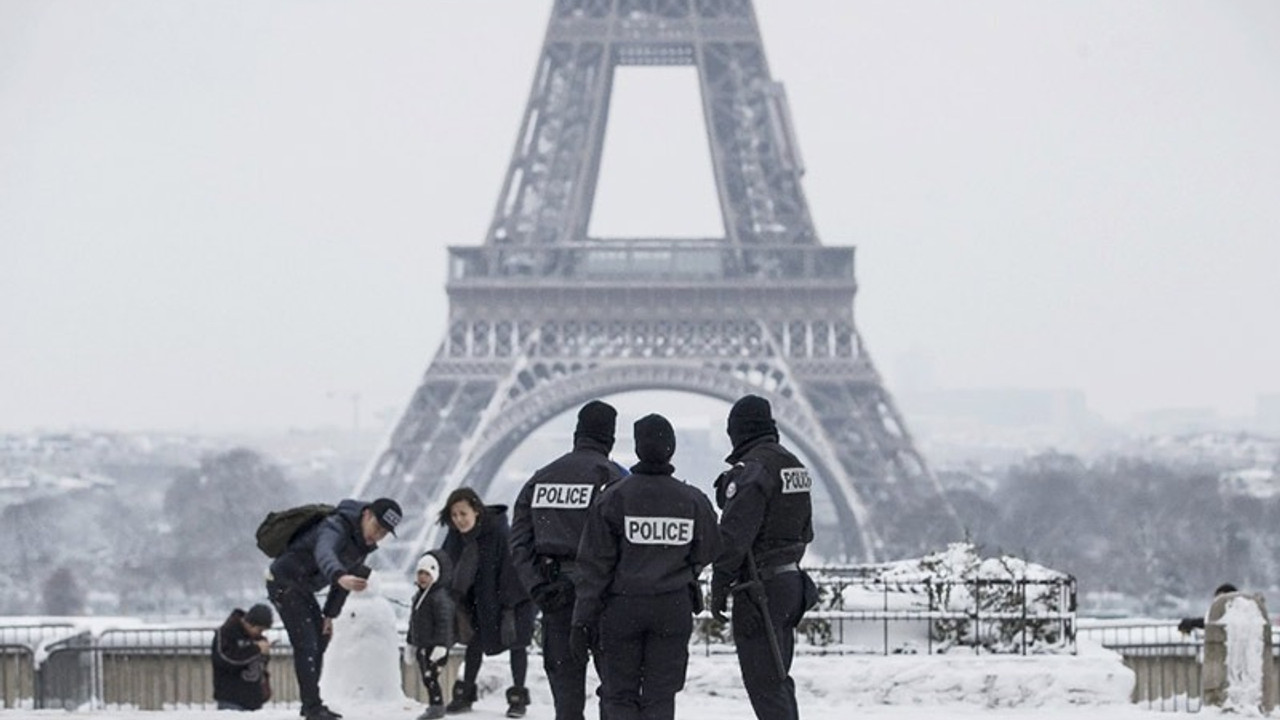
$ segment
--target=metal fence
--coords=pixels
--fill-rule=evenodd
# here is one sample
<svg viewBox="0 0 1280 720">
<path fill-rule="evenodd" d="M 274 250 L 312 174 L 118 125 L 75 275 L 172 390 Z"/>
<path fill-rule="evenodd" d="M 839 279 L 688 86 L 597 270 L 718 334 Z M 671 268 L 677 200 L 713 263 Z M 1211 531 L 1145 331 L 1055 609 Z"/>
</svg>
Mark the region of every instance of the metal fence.
<svg viewBox="0 0 1280 720">
<path fill-rule="evenodd" d="M 1077 637 L 1095 642 L 1121 655 L 1125 665 L 1134 672 L 1135 681 L 1130 700 L 1152 710 L 1196 713 L 1202 709 L 1203 637 L 1201 630 L 1185 634 L 1178 631 L 1174 622 L 1168 621 L 1129 622 L 1125 621 L 1091 621 L 1082 623 Z M 1272 627 L 1272 658 L 1280 663 L 1280 629 Z"/>
<path fill-rule="evenodd" d="M 35 649 L 45 642 L 74 634 L 74 627 L 68 623 L 31 623 L 33 624 L 0 625 L 0 709 L 34 708 L 36 693 Z"/>
<path fill-rule="evenodd" d="M 210 654 L 213 628 L 140 628 L 107 630 L 96 637 L 88 632 L 74 633 L 71 626 L 0 626 L 0 705 L 1 709 L 213 708 Z M 1097 643 L 1118 653 L 1135 675 L 1130 701 L 1154 711 L 1198 712 L 1201 708 L 1201 634 L 1181 635 L 1172 621 L 1126 622 L 1084 620 L 1072 637 Z M 883 609 L 879 610 L 821 610 L 805 620 L 798 635 L 797 652 L 811 654 L 859 653 L 892 654 L 903 648 L 894 639 L 904 637 L 900 624 L 919 630 L 942 620 L 955 620 L 952 614 L 909 613 Z M 268 636 L 274 643 L 271 661 L 273 696 L 270 706 L 291 706 L 299 701 L 290 648 L 282 632 L 274 629 Z M 731 644 L 710 637 L 729 632 L 704 614 L 700 623 L 708 627 L 698 641 L 709 653 L 732 652 Z M 402 667 L 406 695 L 425 701 L 425 695 L 414 667 Z M 456 648 L 443 680 L 446 687 L 452 684 L 460 664 L 460 649 Z M 849 641 L 854 635 L 880 637 L 876 647 Z M 992 622 L 1023 618 L 993 618 Z M 58 638 L 41 646 L 41 639 Z M 1070 617 L 1052 619 L 1066 624 Z"/>
<path fill-rule="evenodd" d="M 889 580 L 853 568 L 814 569 L 809 572 L 819 589 L 819 604 L 798 625 L 796 652 L 804 654 L 936 654 L 954 652 L 1011 654 L 1074 653 L 1076 649 L 1076 586 L 1074 578 L 1034 579 L 979 578 L 960 581 L 944 581 L 928 578 L 916 580 Z M 703 612 L 695 626 L 695 640 L 707 654 L 732 651 L 731 630 Z M 703 595 L 709 597 L 709 588 L 704 581 Z"/>
<path fill-rule="evenodd" d="M 35 695 L 34 654 L 31 648 L 24 645 L 8 644 L 0 644 L 0 709 L 31 708 Z"/>
<path fill-rule="evenodd" d="M 88 710 L 105 709 L 163 710 L 214 707 L 211 651 L 214 628 L 144 627 L 105 630 L 96 636 L 86 631 L 41 644 L 39 638 L 48 637 L 51 626 L 29 626 L 47 632 L 33 632 L 27 636 L 32 642 L 0 644 L 0 708 Z M 266 635 L 273 645 L 270 661 L 272 696 L 268 707 L 290 707 L 300 702 L 291 649 L 282 630 L 272 630 Z M 407 696 L 426 702 L 427 696 L 415 667 L 402 666 L 402 685 Z M 441 681 L 451 686 L 461 662 L 461 649 L 455 649 Z M 11 627 L 0 627 L 0 638 L 14 638 L 20 634 Z"/>
<path fill-rule="evenodd" d="M 952 583 L 924 580 L 917 582 L 886 582 L 852 572 L 826 569 L 811 571 L 820 592 L 820 603 L 799 625 L 796 652 L 803 654 L 890 654 L 1075 652 L 1075 581 L 985 580 Z M 134 627 L 105 630 L 96 635 L 65 625 L 0 626 L 0 708 L 137 709 L 213 708 L 211 653 L 214 627 Z M 273 691 L 270 706 L 291 706 L 299 701 L 288 636 L 277 628 L 267 632 L 273 646 L 269 667 Z M 731 629 L 703 612 L 699 617 L 694 641 L 707 653 L 732 653 Z M 427 700 L 415 667 L 402 666 L 402 684 L 408 696 Z M 448 688 L 455 678 L 461 661 L 461 648 L 455 648 L 442 680 Z"/>
</svg>

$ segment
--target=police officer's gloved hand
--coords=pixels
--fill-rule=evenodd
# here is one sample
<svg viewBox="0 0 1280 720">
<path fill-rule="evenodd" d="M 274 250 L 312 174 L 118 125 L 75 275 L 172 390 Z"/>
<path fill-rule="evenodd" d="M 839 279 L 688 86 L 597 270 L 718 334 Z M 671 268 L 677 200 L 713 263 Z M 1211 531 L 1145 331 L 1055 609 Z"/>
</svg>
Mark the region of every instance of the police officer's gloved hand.
<svg viewBox="0 0 1280 720">
<path fill-rule="evenodd" d="M 726 614 L 728 602 L 728 587 L 713 582 L 711 590 L 710 612 L 715 620 L 722 623 L 727 623 L 728 621 Z"/>
<path fill-rule="evenodd" d="M 593 635 L 593 630 L 591 626 L 582 624 L 574 624 L 571 629 L 569 639 L 570 651 L 572 656 L 577 663 L 585 663 L 588 657 L 588 652 L 592 643 Z"/>
<path fill-rule="evenodd" d="M 557 578 L 556 580 L 545 582 L 534 587 L 531 592 L 534 601 L 543 612 L 553 612 L 569 606 L 574 602 L 574 586 L 568 578 Z"/>
<path fill-rule="evenodd" d="M 1204 623 L 1203 618 L 1183 618 L 1178 625 L 1179 632 L 1186 634 L 1190 633 L 1193 629 L 1204 629 Z"/>
<path fill-rule="evenodd" d="M 516 638 L 516 633 L 514 612 L 513 608 L 506 608 L 503 612 L 500 623 L 500 639 L 503 646 L 508 648 L 514 645 Z"/>
</svg>

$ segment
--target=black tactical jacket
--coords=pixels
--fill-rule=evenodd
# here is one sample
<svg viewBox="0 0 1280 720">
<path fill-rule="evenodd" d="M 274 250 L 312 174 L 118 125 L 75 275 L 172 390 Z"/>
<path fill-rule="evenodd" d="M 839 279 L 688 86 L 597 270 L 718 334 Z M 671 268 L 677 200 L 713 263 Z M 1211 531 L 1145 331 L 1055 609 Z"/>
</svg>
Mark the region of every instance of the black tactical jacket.
<svg viewBox="0 0 1280 720">
<path fill-rule="evenodd" d="M 548 581 L 566 565 L 575 560 L 588 508 L 601 489 L 623 477 L 626 471 L 608 458 L 608 447 L 597 441 L 583 437 L 575 440 L 575 449 L 535 472 L 522 488 L 514 504 L 510 540 L 512 560 L 521 582 L 528 591 Z"/>
<path fill-rule="evenodd" d="M 811 492 L 811 479 L 806 468 L 772 436 L 765 436 L 747 443 L 726 460 L 736 463 L 716 481 L 717 500 L 722 502 L 720 533 L 723 547 L 715 562 L 713 584 L 724 588 L 734 582 L 749 579 L 745 563 L 748 547 L 752 550 L 758 567 L 765 568 L 802 560 L 808 543 L 813 540 Z"/>
<path fill-rule="evenodd" d="M 668 466 L 665 474 L 649 474 L 642 464 L 632 468 L 633 473 L 607 489 L 590 509 L 578 551 L 577 601 L 573 612 L 573 624 L 595 624 L 609 597 L 617 595 L 658 595 L 681 589 L 695 589 L 698 575 L 716 556 L 719 546 L 715 513 L 710 501 L 702 491 L 673 477 Z"/>
</svg>

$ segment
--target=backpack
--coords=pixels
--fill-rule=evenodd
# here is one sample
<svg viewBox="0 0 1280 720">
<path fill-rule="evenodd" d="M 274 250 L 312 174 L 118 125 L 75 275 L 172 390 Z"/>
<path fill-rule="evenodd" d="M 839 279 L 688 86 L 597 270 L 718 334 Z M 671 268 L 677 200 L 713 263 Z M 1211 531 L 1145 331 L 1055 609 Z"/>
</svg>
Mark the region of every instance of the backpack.
<svg viewBox="0 0 1280 720">
<path fill-rule="evenodd" d="M 277 558 L 286 551 L 291 540 L 299 533 L 317 524 L 336 510 L 334 506 L 320 503 L 298 506 L 278 511 L 269 512 L 256 531 L 256 539 L 258 548 L 270 558 Z"/>
</svg>

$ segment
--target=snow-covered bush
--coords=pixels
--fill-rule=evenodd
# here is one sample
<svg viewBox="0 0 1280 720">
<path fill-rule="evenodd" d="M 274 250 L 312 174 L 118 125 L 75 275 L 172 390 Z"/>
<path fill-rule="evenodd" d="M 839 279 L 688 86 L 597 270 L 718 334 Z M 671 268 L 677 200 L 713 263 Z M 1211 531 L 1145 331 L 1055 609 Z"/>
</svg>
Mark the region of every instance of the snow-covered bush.
<svg viewBox="0 0 1280 720">
<path fill-rule="evenodd" d="M 819 588 L 819 600 L 796 628 L 800 651 L 864 654 L 939 654 L 963 648 L 970 652 L 1011 653 L 1069 653 L 1075 650 L 1075 581 L 1072 576 L 1009 556 L 982 558 L 974 544 L 956 543 L 942 551 L 920 558 L 881 564 L 807 569 Z M 704 615 L 695 625 L 694 643 L 714 646 L 732 642 L 731 628 Z"/>
<path fill-rule="evenodd" d="M 839 596 L 843 611 L 868 610 L 895 613 L 904 620 L 921 613 L 929 619 L 928 651 L 941 654 L 958 647 L 997 653 L 1071 652 L 1074 648 L 1075 581 L 1072 576 L 1010 556 L 982 558 L 974 544 L 956 542 L 944 550 L 921 558 L 868 567 L 857 580 L 846 585 Z"/>
</svg>

